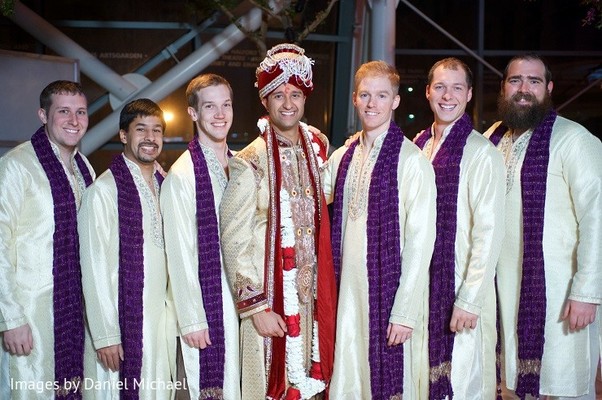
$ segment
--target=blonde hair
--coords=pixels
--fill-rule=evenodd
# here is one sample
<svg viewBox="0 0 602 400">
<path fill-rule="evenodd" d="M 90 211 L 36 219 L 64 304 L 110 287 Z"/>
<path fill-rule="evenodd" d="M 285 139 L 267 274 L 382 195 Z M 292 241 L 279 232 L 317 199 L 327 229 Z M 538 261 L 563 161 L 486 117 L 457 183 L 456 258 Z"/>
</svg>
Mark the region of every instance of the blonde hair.
<svg viewBox="0 0 602 400">
<path fill-rule="evenodd" d="M 362 64 L 356 72 L 354 80 L 354 91 L 357 91 L 360 83 L 364 78 L 369 77 L 384 76 L 388 78 L 394 90 L 394 94 L 397 94 L 400 86 L 400 77 L 395 67 L 383 61 L 372 61 Z"/>
</svg>

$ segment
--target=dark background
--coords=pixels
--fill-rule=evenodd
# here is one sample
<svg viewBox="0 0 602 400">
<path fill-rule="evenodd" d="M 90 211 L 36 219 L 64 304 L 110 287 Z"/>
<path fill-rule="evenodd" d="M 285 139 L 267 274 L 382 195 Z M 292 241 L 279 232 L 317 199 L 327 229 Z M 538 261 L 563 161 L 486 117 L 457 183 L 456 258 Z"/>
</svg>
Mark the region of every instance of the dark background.
<svg viewBox="0 0 602 400">
<path fill-rule="evenodd" d="M 414 1 L 413 4 L 449 34 L 483 56 L 486 61 L 501 71 L 513 55 L 530 51 L 538 52 L 549 62 L 554 76 L 553 99 L 561 114 L 582 124 L 599 137 L 602 131 L 601 83 L 583 91 L 591 82 L 602 77 L 602 30 L 583 24 L 588 8 L 576 0 L 507 0 L 503 1 L 483 0 Z M 120 75 L 134 72 L 154 56 L 163 54 L 165 60 L 143 74 L 152 81 L 159 77 L 230 23 L 222 15 L 194 39 L 179 48 L 172 45 L 175 41 L 207 17 L 208 13 L 192 12 L 187 1 L 132 0 L 116 1 L 33 0 L 22 2 Z M 400 92 L 403 101 L 394 118 L 410 138 L 432 123 L 432 114 L 425 98 L 425 79 L 431 64 L 444 57 L 456 56 L 467 62 L 475 74 L 475 86 L 468 112 L 473 114 L 476 128 L 483 131 L 496 120 L 496 98 L 499 91 L 500 79 L 498 75 L 478 62 L 401 1 L 396 10 L 396 65 L 402 77 Z M 329 136 L 336 147 L 359 126 L 354 120 L 349 90 L 353 73 L 351 59 L 337 59 L 337 46 L 350 43 L 352 34 L 365 35 L 369 29 L 365 21 L 354 18 L 354 10 L 365 4 L 351 0 L 339 0 L 325 23 L 301 43 L 307 55 L 315 60 L 314 79 L 315 90 L 306 103 L 306 120 Z M 233 85 L 235 118 L 229 140 L 232 148 L 240 148 L 257 136 L 256 121 L 264 112 L 254 87 L 256 68 L 263 56 L 250 40 L 245 40 L 202 72 L 214 72 L 224 75 Z M 161 162 L 166 169 L 183 152 L 193 133 L 193 126 L 186 113 L 185 87 L 181 87 L 159 102 L 162 108 L 174 114 L 174 120 L 168 123 L 167 141 Z M 0 16 L 0 49 L 49 55 L 57 55 L 8 19 Z M 82 73 L 81 80 L 90 103 L 99 104 L 98 111 L 91 115 L 90 128 L 112 111 L 106 91 Z M 97 171 L 104 171 L 112 155 L 121 151 L 115 138 L 89 157 Z M 284 40 L 283 32 L 276 23 L 271 25 L 267 48 Z M 312 9 L 299 22 L 324 6 L 324 0 L 309 1 Z M 3 92 L 1 96 L 17 96 L 20 94 Z M 37 118 L 35 110 L 31 110 L 31 118 Z M 478 12 L 484 10 L 482 19 Z"/>
</svg>

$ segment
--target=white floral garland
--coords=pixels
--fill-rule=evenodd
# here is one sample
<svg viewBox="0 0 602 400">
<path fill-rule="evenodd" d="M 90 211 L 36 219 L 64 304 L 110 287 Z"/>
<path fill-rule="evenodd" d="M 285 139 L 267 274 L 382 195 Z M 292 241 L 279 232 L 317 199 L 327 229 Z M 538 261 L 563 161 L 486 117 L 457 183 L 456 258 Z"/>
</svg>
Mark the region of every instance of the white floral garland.
<svg viewBox="0 0 602 400">
<path fill-rule="evenodd" d="M 302 399 L 308 399 L 325 390 L 326 385 L 324 381 L 308 376 L 305 371 L 303 359 L 303 337 L 301 333 L 296 336 L 291 336 L 290 333 L 286 337 L 286 363 L 289 381 L 295 388 L 299 390 Z M 289 248 L 294 248 L 295 239 L 289 193 L 284 189 L 281 189 L 280 195 L 281 227 L 281 245 L 282 249 Z M 284 311 L 285 317 L 298 316 L 299 312 L 299 303 L 296 283 L 297 269 L 296 265 L 293 269 L 283 272 Z M 318 328 L 317 321 L 314 320 L 313 325 L 312 350 L 311 358 L 313 363 L 320 363 L 319 349 Z"/>
<path fill-rule="evenodd" d="M 322 168 L 327 161 L 327 154 L 321 154 L 320 139 L 310 130 L 308 125 L 300 121 L 300 125 L 305 133 L 309 135 L 312 146 L 313 151 L 316 156 L 318 163 L 318 168 Z"/>
<path fill-rule="evenodd" d="M 263 134 L 265 132 L 269 126 L 269 121 L 267 118 L 263 117 L 257 120 L 257 126 Z"/>
</svg>

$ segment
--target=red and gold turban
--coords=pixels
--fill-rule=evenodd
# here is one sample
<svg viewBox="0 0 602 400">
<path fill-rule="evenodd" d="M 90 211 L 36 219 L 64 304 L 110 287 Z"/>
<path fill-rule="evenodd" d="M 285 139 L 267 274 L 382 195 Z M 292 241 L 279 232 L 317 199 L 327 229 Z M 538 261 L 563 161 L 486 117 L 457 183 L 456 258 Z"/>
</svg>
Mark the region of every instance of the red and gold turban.
<svg viewBox="0 0 602 400">
<path fill-rule="evenodd" d="M 257 81 L 255 85 L 259 90 L 259 97 L 262 99 L 268 95 L 283 83 L 290 83 L 302 90 L 305 96 L 309 95 L 313 89 L 312 74 L 312 66 L 314 61 L 304 55 L 305 50 L 297 45 L 287 43 L 283 43 L 275 46 L 267 52 L 266 58 L 262 61 L 256 71 L 256 75 Z"/>
</svg>

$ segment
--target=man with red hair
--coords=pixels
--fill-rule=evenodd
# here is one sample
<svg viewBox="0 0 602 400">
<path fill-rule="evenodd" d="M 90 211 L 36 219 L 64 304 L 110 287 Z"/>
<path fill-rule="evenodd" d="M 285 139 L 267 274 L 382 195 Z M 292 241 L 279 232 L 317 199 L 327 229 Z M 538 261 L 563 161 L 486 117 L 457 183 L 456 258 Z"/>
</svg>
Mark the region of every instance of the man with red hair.
<svg viewBox="0 0 602 400">
<path fill-rule="evenodd" d="M 310 398 L 324 391 L 331 375 L 334 350 L 334 331 L 336 299 L 327 210 L 322 188 L 322 175 L 327 159 L 328 140 L 320 133 L 313 133 L 300 121 L 303 116 L 306 97 L 312 90 L 312 60 L 305 56 L 303 48 L 290 44 L 280 44 L 269 50 L 256 72 L 260 100 L 270 115 L 259 119 L 260 136 L 229 161 L 230 180 L 223 195 L 220 211 L 221 241 L 227 275 L 234 292 L 241 321 L 242 395 L 243 399 L 289 399 Z"/>
<path fill-rule="evenodd" d="M 425 326 L 422 320 L 421 300 L 428 286 L 428 272 L 435 236 L 435 202 L 436 190 L 433 169 L 417 147 L 406 138 L 392 117 L 401 100 L 399 93 L 400 77 L 394 66 L 382 61 L 371 61 L 361 65 L 354 76 L 354 90 L 352 99 L 363 129 L 345 146 L 337 149 L 330 158 L 325 180 L 325 190 L 328 200 L 333 202 L 332 247 L 339 288 L 336 342 L 334 371 L 329 394 L 332 399 L 360 400 L 369 399 L 421 399 L 416 376 Z"/>
</svg>

